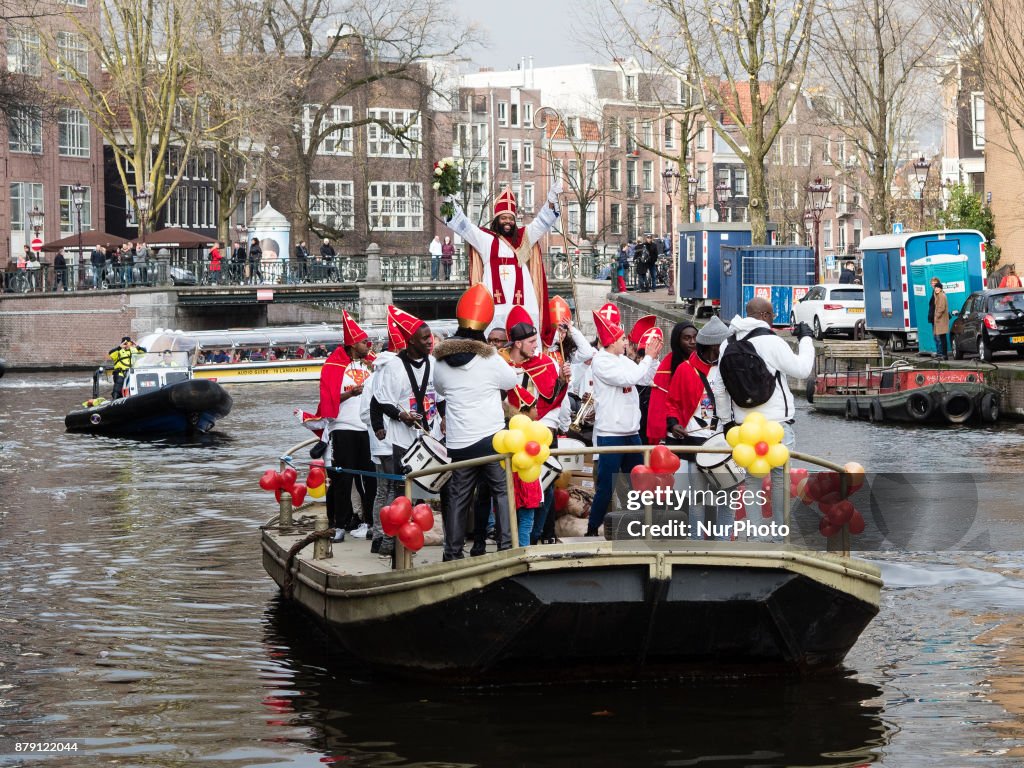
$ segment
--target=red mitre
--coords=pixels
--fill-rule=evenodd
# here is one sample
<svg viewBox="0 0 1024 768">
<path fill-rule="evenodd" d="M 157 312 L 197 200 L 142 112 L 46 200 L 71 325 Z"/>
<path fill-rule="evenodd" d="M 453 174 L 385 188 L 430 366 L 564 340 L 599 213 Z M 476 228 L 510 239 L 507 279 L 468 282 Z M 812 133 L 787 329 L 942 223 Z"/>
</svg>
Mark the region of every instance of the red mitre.
<svg viewBox="0 0 1024 768">
<path fill-rule="evenodd" d="M 344 345 L 350 347 L 359 342 L 367 339 L 368 335 L 354 320 L 347 311 L 343 310 L 343 319 Z"/>
<path fill-rule="evenodd" d="M 600 314 L 606 322 L 607 324 L 617 326 L 621 325 L 621 318 L 620 311 L 616 304 L 609 302 L 600 307 L 600 309 L 595 311 L 595 314 Z"/>
<path fill-rule="evenodd" d="M 494 218 L 503 213 L 510 213 L 514 216 L 517 216 L 517 201 L 510 188 L 506 187 L 498 197 L 494 205 Z"/>
<path fill-rule="evenodd" d="M 602 347 L 607 347 L 616 341 L 624 335 L 623 329 L 616 323 L 609 322 L 602 313 L 603 309 L 599 310 L 593 312 L 593 317 L 598 334 L 599 341 Z"/>
<path fill-rule="evenodd" d="M 389 318 L 393 319 L 399 330 L 404 340 L 410 339 L 421 327 L 425 325 L 424 321 L 398 308 L 388 305 Z"/>
<path fill-rule="evenodd" d="M 456 311 L 459 327 L 473 330 L 484 331 L 490 324 L 494 316 L 494 302 L 492 296 L 483 283 L 477 283 L 468 289 L 459 300 Z"/>
<path fill-rule="evenodd" d="M 657 318 L 655 315 L 646 315 L 637 320 L 629 334 L 629 341 L 636 345 L 640 342 L 641 338 L 649 331 L 656 328 Z"/>
<path fill-rule="evenodd" d="M 505 329 L 509 342 L 529 338 L 537 333 L 536 327 L 534 326 L 532 318 L 522 305 L 513 305 L 507 316 Z M 520 329 L 520 333 L 513 334 L 513 331 L 516 327 L 524 324 L 530 328 L 526 329 Z M 532 328 L 532 332 L 526 332 L 524 336 L 523 331 L 528 331 Z"/>
<path fill-rule="evenodd" d="M 554 296 L 549 301 L 549 314 L 551 325 L 555 327 L 564 322 L 571 322 L 571 310 L 565 299 L 560 296 Z"/>
<path fill-rule="evenodd" d="M 387 308 L 387 320 L 389 343 L 389 350 L 396 353 L 406 348 L 406 343 L 396 319 L 393 314 L 394 307 L 389 305 Z"/>
</svg>

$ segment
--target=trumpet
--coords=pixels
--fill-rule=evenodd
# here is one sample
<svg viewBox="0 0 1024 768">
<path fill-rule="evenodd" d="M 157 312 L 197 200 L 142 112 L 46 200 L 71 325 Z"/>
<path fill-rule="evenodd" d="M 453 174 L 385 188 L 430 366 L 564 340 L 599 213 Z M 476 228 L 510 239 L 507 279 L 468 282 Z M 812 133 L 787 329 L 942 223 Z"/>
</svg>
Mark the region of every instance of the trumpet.
<svg viewBox="0 0 1024 768">
<path fill-rule="evenodd" d="M 595 402 L 592 394 L 587 394 L 583 400 L 577 414 L 570 424 L 569 430 L 577 432 L 581 432 L 586 424 L 593 419 Z"/>
</svg>

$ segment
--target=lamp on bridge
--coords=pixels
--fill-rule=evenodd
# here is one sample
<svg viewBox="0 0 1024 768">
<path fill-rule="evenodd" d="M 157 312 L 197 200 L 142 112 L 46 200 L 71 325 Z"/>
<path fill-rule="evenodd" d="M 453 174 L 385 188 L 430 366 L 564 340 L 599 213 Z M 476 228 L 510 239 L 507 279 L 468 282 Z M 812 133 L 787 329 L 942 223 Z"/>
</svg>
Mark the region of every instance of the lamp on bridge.
<svg viewBox="0 0 1024 768">
<path fill-rule="evenodd" d="M 75 263 L 81 263 L 83 259 L 82 230 L 82 218 L 81 213 L 84 205 L 86 193 L 86 186 L 79 184 L 75 184 L 70 187 L 71 202 L 75 209 L 78 240 L 78 257 Z M 77 278 L 72 282 L 77 287 Z"/>
<path fill-rule="evenodd" d="M 814 249 L 814 277 L 816 283 L 820 281 L 820 256 L 819 239 L 820 221 L 831 190 L 831 182 L 823 183 L 821 178 L 817 178 L 806 187 L 806 200 L 807 210 L 805 214 L 805 219 L 813 223 Z"/>
<path fill-rule="evenodd" d="M 924 195 L 930 170 L 931 163 L 923 156 L 913 163 L 913 167 L 916 179 L 919 186 L 919 203 L 920 207 L 919 220 L 919 230 L 924 230 Z"/>
<path fill-rule="evenodd" d="M 696 177 L 691 176 L 687 180 L 690 205 L 688 211 L 690 218 L 690 222 L 695 222 L 697 209 L 696 198 L 697 189 L 699 181 Z"/>
<path fill-rule="evenodd" d="M 726 203 L 731 197 L 732 190 L 728 181 L 723 180 L 715 187 L 716 197 L 720 210 L 720 221 L 726 221 L 725 215 Z"/>
<path fill-rule="evenodd" d="M 32 211 L 28 214 L 35 238 L 38 239 L 43 228 L 44 213 L 37 208 L 39 207 L 34 207 Z"/>
<path fill-rule="evenodd" d="M 146 225 L 147 215 L 150 209 L 151 197 L 149 192 L 144 189 L 135 193 L 134 198 L 138 217 L 139 239 L 144 243 L 146 232 Z"/>
</svg>

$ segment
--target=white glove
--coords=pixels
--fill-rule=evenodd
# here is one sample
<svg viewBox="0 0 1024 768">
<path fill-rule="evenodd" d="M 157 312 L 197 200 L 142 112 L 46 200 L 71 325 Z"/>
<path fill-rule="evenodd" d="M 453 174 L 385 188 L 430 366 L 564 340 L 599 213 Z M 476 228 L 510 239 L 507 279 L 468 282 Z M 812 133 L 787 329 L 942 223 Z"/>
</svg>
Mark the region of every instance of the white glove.
<svg viewBox="0 0 1024 768">
<path fill-rule="evenodd" d="M 564 187 L 561 178 L 557 178 L 548 191 L 547 201 L 552 204 L 557 204 L 559 196 L 564 193 Z"/>
</svg>

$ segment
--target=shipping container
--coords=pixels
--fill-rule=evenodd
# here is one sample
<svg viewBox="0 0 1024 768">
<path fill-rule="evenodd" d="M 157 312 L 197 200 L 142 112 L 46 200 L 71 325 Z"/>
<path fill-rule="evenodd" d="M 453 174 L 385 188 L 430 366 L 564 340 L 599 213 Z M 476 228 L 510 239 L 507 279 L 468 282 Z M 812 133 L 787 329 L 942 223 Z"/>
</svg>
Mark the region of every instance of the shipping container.
<svg viewBox="0 0 1024 768">
<path fill-rule="evenodd" d="M 748 246 L 752 244 L 752 232 L 749 223 L 713 222 L 697 222 L 680 225 L 677 234 L 677 297 L 694 316 L 711 315 L 718 306 L 721 298 L 721 284 L 720 253 L 723 246 Z M 776 225 L 768 223 L 768 237 L 770 242 L 774 242 Z"/>
<path fill-rule="evenodd" d="M 966 286 L 955 286 L 957 293 L 966 295 L 984 288 L 986 276 L 985 257 L 985 237 L 977 230 L 947 230 L 893 235 L 876 235 L 864 239 L 860 246 L 863 256 L 863 280 L 865 299 L 865 327 L 869 333 L 898 351 L 917 343 L 919 331 L 930 338 L 931 330 L 926 318 L 929 289 L 927 282 L 933 274 L 942 278 L 941 270 L 959 270 L 960 261 L 938 260 L 928 269 L 912 269 L 916 261 L 922 267 L 929 263 L 921 260 L 939 256 L 966 256 Z M 925 297 L 923 302 L 912 300 L 912 296 Z M 925 342 L 925 349 L 933 348 L 932 342 Z M 924 314 L 919 313 L 918 306 L 924 306 Z M 950 310 L 956 308 L 951 299 Z"/>
<path fill-rule="evenodd" d="M 746 303 L 757 295 L 771 301 L 775 312 L 774 325 L 787 325 L 793 303 L 804 295 L 814 282 L 814 253 L 812 248 L 803 246 L 750 246 L 742 247 L 722 246 L 720 250 L 721 317 L 727 323 L 736 315 L 744 316 Z"/>
</svg>

